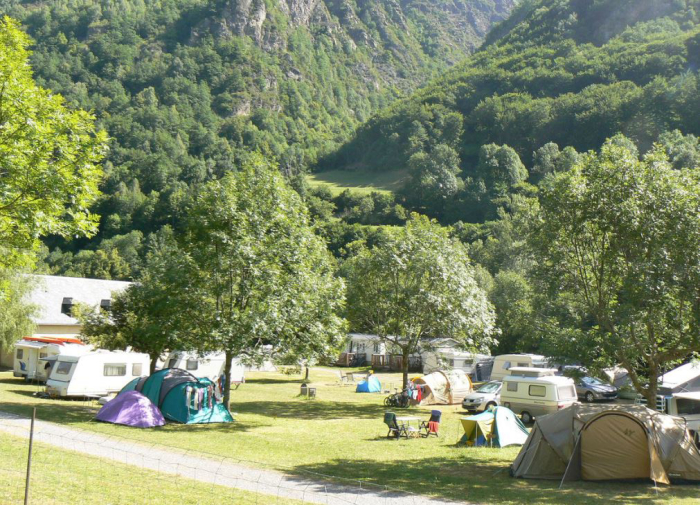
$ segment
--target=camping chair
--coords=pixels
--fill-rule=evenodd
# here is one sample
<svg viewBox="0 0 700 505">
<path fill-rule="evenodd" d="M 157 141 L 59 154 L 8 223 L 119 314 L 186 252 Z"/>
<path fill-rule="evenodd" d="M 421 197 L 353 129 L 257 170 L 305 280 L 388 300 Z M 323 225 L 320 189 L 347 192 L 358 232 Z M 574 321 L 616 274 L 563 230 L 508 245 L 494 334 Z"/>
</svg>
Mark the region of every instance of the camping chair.
<svg viewBox="0 0 700 505">
<path fill-rule="evenodd" d="M 391 438 L 394 437 L 398 440 L 402 435 L 408 438 L 408 435 L 404 427 L 398 425 L 396 418 L 396 414 L 392 412 L 385 412 L 384 417 L 384 423 L 388 426 L 389 430 L 387 434 L 387 438 Z"/>
<path fill-rule="evenodd" d="M 438 437 L 439 427 L 440 422 L 441 418 L 441 410 L 432 410 L 430 419 L 427 421 L 423 421 L 420 426 L 419 430 L 425 430 L 425 432 L 422 436 L 426 438 L 431 435 Z"/>
</svg>

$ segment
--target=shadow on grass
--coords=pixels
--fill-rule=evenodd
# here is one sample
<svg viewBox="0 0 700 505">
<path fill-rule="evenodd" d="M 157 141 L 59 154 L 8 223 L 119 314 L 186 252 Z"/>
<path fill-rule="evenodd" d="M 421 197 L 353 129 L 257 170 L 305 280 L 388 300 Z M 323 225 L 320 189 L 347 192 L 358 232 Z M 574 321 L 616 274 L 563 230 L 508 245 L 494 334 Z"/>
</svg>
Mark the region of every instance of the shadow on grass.
<svg viewBox="0 0 700 505">
<path fill-rule="evenodd" d="M 483 503 L 532 503 L 555 504 L 566 503 L 570 505 L 597 503 L 631 503 L 665 504 L 681 499 L 696 499 L 700 490 L 697 484 L 679 485 L 659 488 L 657 495 L 652 482 L 606 482 L 602 483 L 582 482 L 566 483 L 563 489 L 559 489 L 559 482 L 516 479 L 509 476 L 507 463 L 495 456 L 494 461 L 485 460 L 483 452 L 479 457 L 472 457 L 469 449 L 454 447 L 462 453 L 455 458 L 431 458 L 395 461 L 357 460 L 337 459 L 326 463 L 297 466 L 291 473 L 300 477 L 342 476 L 337 479 L 327 479 L 337 483 L 341 481 L 353 486 L 352 479 L 362 480 L 364 488 L 373 489 L 366 485 L 367 481 L 377 484 L 381 488 L 385 486 L 391 488 L 441 499 Z M 387 444 L 397 444 L 395 440 L 385 439 Z"/>
<path fill-rule="evenodd" d="M 382 420 L 386 407 L 381 405 L 338 402 L 328 402 L 316 400 L 310 401 L 292 401 L 234 402 L 231 409 L 239 413 L 252 414 L 276 418 L 290 418 L 310 420 L 331 420 L 353 418 Z"/>
</svg>

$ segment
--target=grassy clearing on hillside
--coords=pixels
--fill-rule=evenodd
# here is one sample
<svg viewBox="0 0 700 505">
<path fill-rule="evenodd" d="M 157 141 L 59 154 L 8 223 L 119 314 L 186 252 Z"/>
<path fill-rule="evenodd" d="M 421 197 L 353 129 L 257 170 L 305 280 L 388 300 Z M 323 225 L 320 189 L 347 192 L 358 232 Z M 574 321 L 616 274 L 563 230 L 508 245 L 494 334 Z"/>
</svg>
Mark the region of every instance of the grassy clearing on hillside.
<svg viewBox="0 0 700 505">
<path fill-rule="evenodd" d="M 571 504 L 614 503 L 692 504 L 700 497 L 700 487 L 693 485 L 660 488 L 657 495 L 651 483 L 571 483 L 558 491 L 558 482 L 519 480 L 508 477 L 508 468 L 520 448 L 495 449 L 456 447 L 462 431 L 459 419 L 463 414 L 459 406 L 442 406 L 443 418 L 440 439 L 387 440 L 383 421 L 383 394 L 355 394 L 353 386 L 339 386 L 338 369 L 313 369 L 311 376 L 312 386 L 317 388 L 317 400 L 298 398 L 301 376 L 288 376 L 277 373 L 250 373 L 245 384 L 232 394 L 232 406 L 237 422 L 230 425 L 198 426 L 169 425 L 162 428 L 139 430 L 89 421 L 98 409 L 76 401 L 40 400 L 31 395 L 38 387 L 26 385 L 7 374 L 0 374 L 0 409 L 29 415 L 31 405 L 37 405 L 38 418 L 64 423 L 70 426 L 128 438 L 230 457 L 246 461 L 251 465 L 278 469 L 293 474 L 311 472 L 345 478 L 362 480 L 437 497 L 483 503 Z M 379 374 L 384 387 L 400 386 L 400 374 Z M 428 419 L 430 407 L 400 411 Z"/>
<path fill-rule="evenodd" d="M 101 503 L 119 505 L 147 504 L 152 505 L 227 503 L 250 505 L 267 502 L 283 505 L 301 504 L 302 502 L 263 495 L 200 482 L 173 475 L 135 468 L 129 465 L 59 449 L 48 444 L 35 443 L 33 447 L 32 475 L 30 489 L 30 503 L 47 504 L 93 505 Z M 28 440 L 0 432 L 0 504 L 23 503 Z"/>
<path fill-rule="evenodd" d="M 372 192 L 385 193 L 390 193 L 399 190 L 403 185 L 408 175 L 407 170 L 400 170 L 380 172 L 373 172 L 358 170 L 334 170 L 307 175 L 307 180 L 312 187 L 319 187 L 324 186 L 329 188 L 335 197 L 347 189 L 354 193 L 363 194 L 368 194 Z"/>
</svg>

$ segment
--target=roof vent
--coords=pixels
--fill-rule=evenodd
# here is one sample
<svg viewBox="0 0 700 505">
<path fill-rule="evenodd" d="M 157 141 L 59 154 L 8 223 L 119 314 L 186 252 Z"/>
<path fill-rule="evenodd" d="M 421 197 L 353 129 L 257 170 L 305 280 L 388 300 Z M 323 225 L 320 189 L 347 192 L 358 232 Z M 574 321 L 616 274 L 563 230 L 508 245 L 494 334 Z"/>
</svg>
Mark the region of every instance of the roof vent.
<svg viewBox="0 0 700 505">
<path fill-rule="evenodd" d="M 112 307 L 112 303 L 111 299 L 102 299 L 100 303 L 101 310 L 110 311 Z"/>
<path fill-rule="evenodd" d="M 64 297 L 62 302 L 61 309 L 61 313 L 66 315 L 71 316 L 72 309 L 73 305 L 73 298 L 71 297 Z"/>
</svg>

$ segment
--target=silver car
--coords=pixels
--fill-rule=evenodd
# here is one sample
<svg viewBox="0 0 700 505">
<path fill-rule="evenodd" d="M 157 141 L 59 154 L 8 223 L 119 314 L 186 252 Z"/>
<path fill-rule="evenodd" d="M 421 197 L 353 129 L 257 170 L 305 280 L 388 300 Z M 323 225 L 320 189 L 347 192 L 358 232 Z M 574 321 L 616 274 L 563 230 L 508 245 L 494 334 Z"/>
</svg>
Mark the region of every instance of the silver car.
<svg viewBox="0 0 700 505">
<path fill-rule="evenodd" d="M 598 400 L 615 400 L 618 396 L 618 388 L 612 385 L 594 377 L 585 376 L 576 380 L 576 386 L 577 396 L 581 399 L 589 403 Z"/>
<path fill-rule="evenodd" d="M 500 381 L 490 381 L 482 386 L 474 392 L 466 396 L 462 403 L 462 407 L 469 412 L 474 413 L 484 411 L 491 406 L 497 406 L 499 405 L 502 382 Z"/>
</svg>

